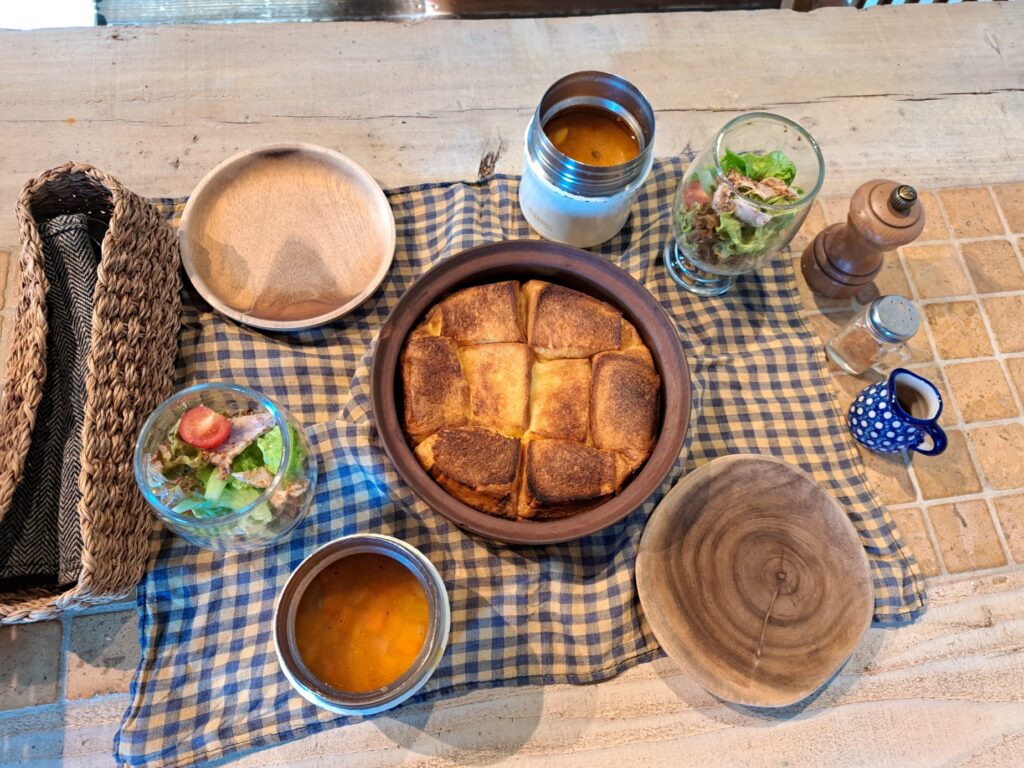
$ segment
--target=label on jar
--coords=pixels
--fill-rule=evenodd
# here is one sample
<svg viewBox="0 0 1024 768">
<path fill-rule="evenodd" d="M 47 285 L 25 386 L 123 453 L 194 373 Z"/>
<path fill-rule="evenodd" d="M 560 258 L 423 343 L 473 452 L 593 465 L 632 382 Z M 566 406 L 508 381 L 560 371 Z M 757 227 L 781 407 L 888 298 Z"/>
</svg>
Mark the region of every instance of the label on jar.
<svg viewBox="0 0 1024 768">
<path fill-rule="evenodd" d="M 614 236 L 625 225 L 635 190 L 629 190 L 614 196 L 601 198 L 582 198 L 562 192 L 536 176 L 528 161 L 521 181 L 519 195 L 520 206 L 527 221 L 543 238 L 580 247 L 589 247 L 604 242 Z"/>
</svg>

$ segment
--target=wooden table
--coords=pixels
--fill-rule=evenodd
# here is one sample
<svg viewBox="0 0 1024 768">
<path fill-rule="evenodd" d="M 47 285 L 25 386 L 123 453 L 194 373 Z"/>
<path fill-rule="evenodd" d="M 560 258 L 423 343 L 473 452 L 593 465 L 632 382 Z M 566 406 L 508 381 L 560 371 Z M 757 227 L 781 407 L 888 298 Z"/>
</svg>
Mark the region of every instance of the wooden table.
<svg viewBox="0 0 1024 768">
<path fill-rule="evenodd" d="M 1024 2 L 821 11 L 805 14 L 782 11 L 616 16 L 550 20 L 123 28 L 0 34 L 0 251 L 18 242 L 12 205 L 24 180 L 67 159 L 90 161 L 145 195 L 184 195 L 219 161 L 239 149 L 277 141 L 310 141 L 339 149 L 367 168 L 385 186 L 520 170 L 525 126 L 545 87 L 566 72 L 593 67 L 619 73 L 643 88 L 658 112 L 657 156 L 702 148 L 718 126 L 737 112 L 766 109 L 784 113 L 810 128 L 828 158 L 825 195 L 845 195 L 869 177 L 892 177 L 926 188 L 1020 181 L 1024 173 Z M 1024 765 L 1024 570 L 1009 566 L 991 572 L 930 580 L 930 610 L 917 624 L 897 631 L 872 630 L 840 676 L 812 703 L 779 713 L 755 712 L 717 702 L 664 661 L 640 666 L 600 686 L 497 689 L 402 709 L 398 713 L 244 758 L 239 765 L 345 764 L 349 766 L 507 764 L 547 766 L 680 765 Z M 0 721 L 3 737 L 28 744 L 61 742 L 66 764 L 109 765 L 110 738 L 127 700 L 121 694 Z M 10 284 L 2 317 L 5 337 L 13 315 Z"/>
</svg>

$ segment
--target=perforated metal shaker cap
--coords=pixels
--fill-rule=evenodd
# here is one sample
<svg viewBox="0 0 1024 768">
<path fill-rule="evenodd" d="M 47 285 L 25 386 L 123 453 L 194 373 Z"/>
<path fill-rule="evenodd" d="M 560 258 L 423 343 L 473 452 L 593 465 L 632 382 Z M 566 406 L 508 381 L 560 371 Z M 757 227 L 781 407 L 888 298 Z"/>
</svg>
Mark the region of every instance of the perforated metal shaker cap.
<svg viewBox="0 0 1024 768">
<path fill-rule="evenodd" d="M 920 317 L 917 309 L 910 301 L 900 296 L 891 295 L 878 298 L 871 304 L 867 316 L 872 328 L 879 336 L 887 341 L 902 342 L 907 340 L 914 336 L 919 326 Z"/>
</svg>

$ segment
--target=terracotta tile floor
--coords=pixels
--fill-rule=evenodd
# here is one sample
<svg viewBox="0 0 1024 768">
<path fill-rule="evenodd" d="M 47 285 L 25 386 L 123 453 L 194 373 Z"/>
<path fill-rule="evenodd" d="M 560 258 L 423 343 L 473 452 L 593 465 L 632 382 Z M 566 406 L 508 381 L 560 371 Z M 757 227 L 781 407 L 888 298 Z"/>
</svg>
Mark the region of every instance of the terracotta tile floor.
<svg viewBox="0 0 1024 768">
<path fill-rule="evenodd" d="M 901 294 L 914 300 L 929 319 L 912 343 L 913 368 L 937 384 L 946 403 L 941 422 L 950 435 L 950 447 L 942 457 L 863 455 L 867 472 L 928 577 L 943 579 L 958 574 L 1024 565 L 1024 256 L 1024 184 L 922 193 L 927 222 L 919 240 L 889 257 L 876 283 L 864 289 L 855 300 L 829 300 L 815 296 L 799 281 L 812 329 L 824 336 L 830 334 L 861 306 L 882 294 Z M 24 713 L 43 718 L 62 712 L 76 700 L 99 701 L 118 710 L 127 703 L 127 687 L 139 657 L 135 612 L 128 604 L 93 609 L 35 625 L 0 627 L 0 717 Z M 5 360 L 14 310 L 14 248 L 0 250 L 0 360 Z M 794 258 L 825 223 L 845 219 L 848 198 L 829 198 L 816 205 L 793 245 Z M 855 378 L 835 369 L 833 379 L 838 400 L 844 410 L 861 389 L 882 377 L 877 371 Z M 4 763 L 4 746 L 0 742 L 0 763 Z"/>
<path fill-rule="evenodd" d="M 948 450 L 940 457 L 910 456 L 883 457 L 862 449 L 867 473 L 929 577 L 1024 565 L 1024 249 L 1024 184 L 922 192 L 927 225 L 917 241 L 889 255 L 875 285 L 852 300 L 821 299 L 803 288 L 801 294 L 812 328 L 824 338 L 858 309 L 880 294 L 899 294 L 914 300 L 926 319 L 912 344 L 913 361 L 905 365 L 936 383 L 946 403 L 940 421 L 950 438 Z M 847 198 L 827 198 L 820 202 L 793 245 L 796 255 L 824 223 L 846 220 Z M 830 363 L 838 401 L 844 410 L 860 390 L 882 377 L 875 370 L 858 377 L 849 376 Z"/>
</svg>

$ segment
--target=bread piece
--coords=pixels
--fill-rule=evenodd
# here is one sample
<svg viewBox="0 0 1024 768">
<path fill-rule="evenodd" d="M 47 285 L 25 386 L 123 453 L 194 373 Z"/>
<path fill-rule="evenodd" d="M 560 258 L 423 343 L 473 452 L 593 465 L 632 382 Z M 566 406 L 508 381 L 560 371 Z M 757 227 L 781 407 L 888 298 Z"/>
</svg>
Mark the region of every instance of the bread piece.
<svg viewBox="0 0 1024 768">
<path fill-rule="evenodd" d="M 433 323 L 439 322 L 438 331 L 441 335 L 454 339 L 459 345 L 467 345 L 504 342 L 524 343 L 526 338 L 519 310 L 519 283 L 514 280 L 479 286 L 475 286 L 461 290 L 444 299 L 438 307 L 439 319 L 430 318 Z"/>
<path fill-rule="evenodd" d="M 586 442 L 589 420 L 589 396 L 591 373 L 590 359 L 561 359 L 563 360 L 538 361 L 533 364 L 531 376 L 530 421 L 529 430 L 531 434 L 542 437 Z"/>
<path fill-rule="evenodd" d="M 435 337 L 440 335 L 441 327 L 441 312 L 439 306 L 434 306 L 428 312 L 426 318 L 417 325 L 409 335 L 409 339 L 425 337 Z"/>
<path fill-rule="evenodd" d="M 527 338 L 535 353 L 542 359 L 573 358 L 589 357 L 598 352 L 620 348 L 622 328 L 621 313 L 609 305 L 577 291 L 541 281 L 529 281 L 523 288 L 527 313 Z"/>
<path fill-rule="evenodd" d="M 471 425 L 491 428 L 507 436 L 520 437 L 529 426 L 530 371 L 532 358 L 528 345 L 519 343 L 497 343 L 463 347 L 459 349 L 460 362 L 469 387 L 469 409 Z"/>
<path fill-rule="evenodd" d="M 610 352 L 597 355 L 593 361 L 590 414 L 590 434 L 593 443 L 598 449 L 621 452 L 636 469 L 645 461 L 653 448 L 659 413 L 660 378 L 653 368 L 630 352 Z"/>
<path fill-rule="evenodd" d="M 645 362 L 653 368 L 654 366 L 653 359 L 649 350 L 645 344 L 634 326 L 623 318 L 621 330 L 621 342 L 620 351 L 627 352 L 632 355 Z"/>
<path fill-rule="evenodd" d="M 619 485 L 616 454 L 571 441 L 544 439 L 532 439 L 525 445 L 518 506 L 518 516 L 527 519 L 538 519 L 564 517 L 593 506 L 615 493 Z"/>
<path fill-rule="evenodd" d="M 460 364 L 456 345 L 450 339 L 426 336 L 410 339 L 403 351 L 401 362 L 404 398 L 404 425 L 407 433 L 415 444 L 444 426 L 460 426 L 467 422 L 469 407 L 468 387 Z"/>
<path fill-rule="evenodd" d="M 519 440 L 505 437 L 487 429 L 476 427 L 445 427 L 423 441 L 415 450 L 415 454 L 422 465 L 450 495 L 472 507 L 494 515 L 512 518 L 516 516 L 515 494 L 521 449 Z"/>
</svg>

